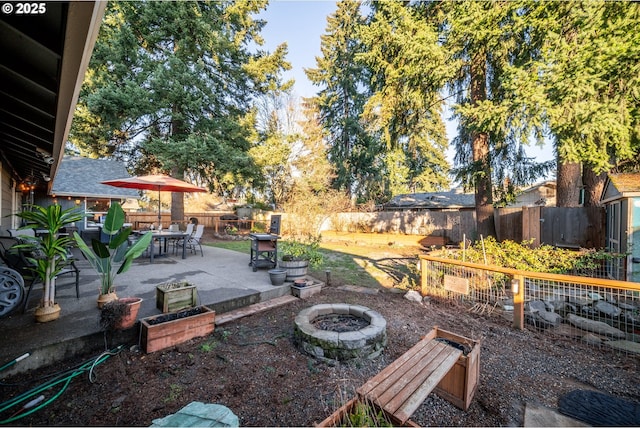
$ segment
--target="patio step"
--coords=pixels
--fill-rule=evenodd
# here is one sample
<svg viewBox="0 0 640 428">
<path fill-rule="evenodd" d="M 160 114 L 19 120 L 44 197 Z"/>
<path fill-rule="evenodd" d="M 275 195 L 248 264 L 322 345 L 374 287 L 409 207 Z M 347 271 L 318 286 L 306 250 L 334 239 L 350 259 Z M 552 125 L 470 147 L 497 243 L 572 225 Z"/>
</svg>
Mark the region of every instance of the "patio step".
<svg viewBox="0 0 640 428">
<path fill-rule="evenodd" d="M 254 304 L 241 308 L 220 314 L 221 315 L 216 315 L 215 322 L 216 325 L 222 325 L 231 321 L 250 315 L 268 310 L 274 308 L 279 307 L 298 300 L 298 298 L 291 295 L 286 295 L 262 302 Z"/>
</svg>

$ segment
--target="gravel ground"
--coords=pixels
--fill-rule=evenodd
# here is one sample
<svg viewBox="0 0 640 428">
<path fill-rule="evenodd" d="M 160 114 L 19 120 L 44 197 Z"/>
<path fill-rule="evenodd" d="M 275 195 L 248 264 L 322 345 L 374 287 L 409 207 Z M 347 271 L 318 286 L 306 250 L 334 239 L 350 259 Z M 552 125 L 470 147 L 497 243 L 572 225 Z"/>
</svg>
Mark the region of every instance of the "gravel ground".
<svg viewBox="0 0 640 428">
<path fill-rule="evenodd" d="M 466 413 L 432 393 L 411 419 L 423 426 L 522 426 L 525 404 L 530 403 L 556 409 L 560 395 L 576 389 L 595 390 L 637 402 L 640 398 L 638 359 L 587 346 L 568 339 L 551 338 L 543 332 L 513 330 L 508 319 L 496 315 L 480 316 L 462 307 L 434 299 L 424 305 L 406 300 L 400 293 L 382 290 L 376 294 L 346 291 L 337 287 L 327 287 L 318 295 L 220 326 L 211 336 L 194 340 L 167 350 L 145 355 L 134 348 L 124 350 L 94 368 L 93 384 L 85 373 L 73 379 L 66 390 L 48 406 L 10 424 L 28 426 L 150 426 L 153 420 L 173 413 L 193 401 L 221 404 L 231 409 L 245 426 L 311 426 L 321 421 L 354 395 L 355 389 L 406 351 L 434 326 L 481 341 L 480 382 L 472 404 Z M 321 363 L 300 352 L 293 343 L 293 320 L 300 310 L 317 303 L 337 303 L 360 304 L 380 312 L 387 320 L 388 346 L 380 357 L 372 361 L 357 361 L 336 365 Z M 91 357 L 87 356 L 6 380 L 0 389 L 0 401 L 4 402 L 9 398 L 42 383 L 45 375 L 61 371 Z M 17 409 L 10 409 L 0 415 L 2 421 Z M 47 390 L 44 394 L 48 400 L 54 393 Z"/>
</svg>

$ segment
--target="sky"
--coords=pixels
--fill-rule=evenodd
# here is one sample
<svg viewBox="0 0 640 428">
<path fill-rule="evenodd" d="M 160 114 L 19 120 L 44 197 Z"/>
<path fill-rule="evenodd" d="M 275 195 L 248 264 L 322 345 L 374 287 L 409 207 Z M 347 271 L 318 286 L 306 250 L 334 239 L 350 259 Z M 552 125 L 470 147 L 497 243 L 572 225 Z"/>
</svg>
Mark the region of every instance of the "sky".
<svg viewBox="0 0 640 428">
<path fill-rule="evenodd" d="M 262 32 L 265 42 L 264 46 L 268 51 L 272 51 L 280 44 L 287 42 L 289 53 L 287 57 L 293 68 L 285 74 L 285 78 L 295 78 L 295 94 L 300 97 L 312 97 L 319 88 L 313 85 L 308 81 L 304 72 L 304 68 L 316 68 L 315 57 L 320 55 L 320 36 L 325 33 L 327 22 L 327 16 L 336 11 L 336 1 L 330 1 L 277 0 L 270 0 L 268 8 L 259 16 L 268 21 Z"/>
<path fill-rule="evenodd" d="M 312 97 L 320 88 L 311 84 L 306 77 L 303 69 L 316 67 L 315 57 L 320 55 L 320 36 L 326 32 L 327 16 L 335 12 L 337 7 L 335 1 L 305 0 L 271 0 L 266 10 L 259 17 L 265 19 L 267 23 L 261 32 L 265 40 L 264 50 L 273 51 L 280 43 L 287 42 L 289 52 L 287 58 L 293 68 L 284 74 L 285 78 L 295 78 L 295 94 L 299 97 Z M 553 151 L 548 143 L 544 148 L 532 147 L 527 148 L 527 154 L 534 157 L 539 161 L 545 161 L 553 159 Z M 449 139 L 454 137 L 456 129 L 455 123 L 449 121 L 446 128 Z M 450 149 L 447 156 L 451 162 L 454 154 Z"/>
</svg>

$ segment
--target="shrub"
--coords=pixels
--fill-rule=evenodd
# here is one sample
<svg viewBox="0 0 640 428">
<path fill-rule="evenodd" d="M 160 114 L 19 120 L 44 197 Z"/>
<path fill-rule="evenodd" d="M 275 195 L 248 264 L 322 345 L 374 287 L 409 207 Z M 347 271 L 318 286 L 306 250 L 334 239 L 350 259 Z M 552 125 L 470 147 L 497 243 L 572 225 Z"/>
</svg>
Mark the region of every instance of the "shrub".
<svg viewBox="0 0 640 428">
<path fill-rule="evenodd" d="M 305 260 L 309 261 L 310 267 L 317 268 L 323 264 L 324 260 L 323 254 L 319 250 L 320 236 L 314 237 L 310 235 L 305 240 L 291 240 L 279 242 L 279 246 L 281 257 L 283 261 Z"/>
<path fill-rule="evenodd" d="M 611 253 L 604 250 L 584 249 L 577 251 L 563 249 L 547 245 L 542 245 L 536 248 L 531 248 L 532 241 L 524 241 L 520 243 L 507 240 L 500 243 L 490 236 L 481 241 L 477 241 L 464 249 L 456 250 L 449 250 L 445 249 L 430 253 L 435 256 L 483 264 L 491 264 L 503 267 L 529 271 L 590 276 L 595 276 L 602 268 L 604 263 L 618 260 L 626 256 L 625 254 Z"/>
</svg>

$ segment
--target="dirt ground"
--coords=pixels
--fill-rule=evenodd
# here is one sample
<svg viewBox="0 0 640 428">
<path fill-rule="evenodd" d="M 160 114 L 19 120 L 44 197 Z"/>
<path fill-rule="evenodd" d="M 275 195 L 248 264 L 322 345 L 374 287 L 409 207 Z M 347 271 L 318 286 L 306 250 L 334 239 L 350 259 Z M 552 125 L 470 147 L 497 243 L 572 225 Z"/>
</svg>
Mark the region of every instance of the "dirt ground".
<svg viewBox="0 0 640 428">
<path fill-rule="evenodd" d="M 217 327 L 213 334 L 166 350 L 148 354 L 139 351 L 138 346 L 127 347 L 93 368 L 72 379 L 65 390 L 46 407 L 8 425 L 36 426 L 150 426 L 154 419 L 172 414 L 193 401 L 224 405 L 237 415 L 242 426 L 314 426 L 353 396 L 357 388 L 415 344 L 425 333 L 435 326 L 481 341 L 480 380 L 473 402 L 466 413 L 432 393 L 411 419 L 423 426 L 522 426 L 525 404 L 535 404 L 557 409 L 559 396 L 576 389 L 597 390 L 636 402 L 640 401 L 639 360 L 567 340 L 552 339 L 542 332 L 514 330 L 506 317 L 478 315 L 461 306 L 433 299 L 424 304 L 409 301 L 399 292 L 382 288 L 374 294 L 344 289 L 336 284 L 307 300 L 302 300 Z M 388 346 L 378 359 L 329 365 L 301 352 L 293 343 L 293 320 L 302 309 L 318 303 L 343 303 L 364 305 L 379 312 L 387 321 Z M 61 364 L 4 380 L 0 387 L 0 403 L 44 383 L 53 375 L 99 357 L 92 353 Z M 42 393 L 48 401 L 63 387 L 61 383 Z M 0 412 L 0 423 L 18 410 L 13 408 Z M 119 345 L 107 337 L 109 350 Z"/>
</svg>

